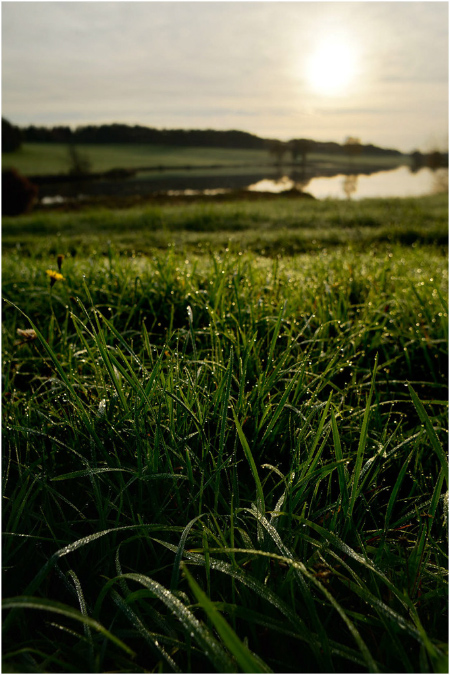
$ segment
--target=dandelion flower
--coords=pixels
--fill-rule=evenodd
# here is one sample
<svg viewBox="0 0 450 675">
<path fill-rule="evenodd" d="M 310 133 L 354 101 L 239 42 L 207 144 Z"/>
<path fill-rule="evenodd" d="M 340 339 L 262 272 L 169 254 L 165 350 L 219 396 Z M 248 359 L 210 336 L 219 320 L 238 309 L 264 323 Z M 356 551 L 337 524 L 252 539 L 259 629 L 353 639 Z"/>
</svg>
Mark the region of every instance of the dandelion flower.
<svg viewBox="0 0 450 675">
<path fill-rule="evenodd" d="M 46 270 L 46 274 L 50 277 L 50 282 L 51 288 L 57 281 L 61 281 L 65 279 L 64 278 L 62 274 L 53 270 Z"/>
</svg>

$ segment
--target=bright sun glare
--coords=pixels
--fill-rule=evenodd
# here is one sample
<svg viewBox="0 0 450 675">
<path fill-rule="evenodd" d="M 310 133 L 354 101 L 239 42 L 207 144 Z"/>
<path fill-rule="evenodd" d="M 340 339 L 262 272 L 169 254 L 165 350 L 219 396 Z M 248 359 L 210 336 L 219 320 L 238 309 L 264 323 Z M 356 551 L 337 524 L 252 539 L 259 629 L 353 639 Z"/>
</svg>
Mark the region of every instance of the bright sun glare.
<svg viewBox="0 0 450 675">
<path fill-rule="evenodd" d="M 317 93 L 324 95 L 335 95 L 344 93 L 354 76 L 355 72 L 355 58 L 352 49 L 342 41 L 330 40 L 326 40 L 320 44 L 309 60 L 307 67 L 307 76 L 311 85 Z"/>
</svg>

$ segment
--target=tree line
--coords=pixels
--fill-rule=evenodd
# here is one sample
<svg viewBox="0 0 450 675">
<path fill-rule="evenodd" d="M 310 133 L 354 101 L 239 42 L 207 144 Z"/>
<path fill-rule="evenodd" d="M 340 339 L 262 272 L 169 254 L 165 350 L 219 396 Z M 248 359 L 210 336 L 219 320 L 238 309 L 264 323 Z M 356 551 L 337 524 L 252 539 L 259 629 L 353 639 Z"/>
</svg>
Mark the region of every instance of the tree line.
<svg viewBox="0 0 450 675">
<path fill-rule="evenodd" d="M 298 138 L 285 142 L 274 139 L 265 139 L 251 133 L 237 130 L 221 131 L 210 129 L 199 130 L 185 129 L 159 129 L 137 125 L 129 125 L 116 123 L 110 124 L 79 126 L 73 129 L 68 126 L 58 126 L 48 127 L 31 125 L 20 129 L 2 117 L 2 136 L 3 152 L 10 152 L 19 147 L 22 142 L 32 143 L 99 144 L 146 144 L 188 147 L 208 147 L 242 149 L 256 149 L 267 150 L 275 155 L 289 152 L 294 160 L 309 153 L 348 154 L 348 140 L 342 144 L 335 142 L 323 142 L 310 139 Z M 371 144 L 363 145 L 357 141 L 359 153 L 366 155 L 401 155 L 398 150 L 381 148 Z"/>
</svg>

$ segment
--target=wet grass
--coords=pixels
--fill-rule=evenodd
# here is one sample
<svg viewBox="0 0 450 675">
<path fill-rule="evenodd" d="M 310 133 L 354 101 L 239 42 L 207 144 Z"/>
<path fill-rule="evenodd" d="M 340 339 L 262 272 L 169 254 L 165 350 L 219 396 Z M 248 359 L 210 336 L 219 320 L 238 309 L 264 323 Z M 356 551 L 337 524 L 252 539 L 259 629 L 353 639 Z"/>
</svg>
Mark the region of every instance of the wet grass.
<svg viewBox="0 0 450 675">
<path fill-rule="evenodd" d="M 447 672 L 447 403 L 447 249 L 433 242 L 409 245 L 387 240 L 365 247 L 348 240 L 292 256 L 278 254 L 281 244 L 267 244 L 264 256 L 244 244 L 252 228 L 235 229 L 234 246 L 221 247 L 220 228 L 209 233 L 211 248 L 188 247 L 180 210 L 162 208 L 162 217 L 181 224 L 168 231 L 184 243 L 143 255 L 125 255 L 119 232 L 104 249 L 93 248 L 63 259 L 63 278 L 51 286 L 46 269 L 56 270 L 56 215 L 30 231 L 28 255 L 7 246 L 3 261 L 3 518 L 4 672 Z M 404 229 L 438 219 L 444 203 L 430 200 L 429 221 L 424 216 L 426 201 L 404 203 Z M 377 221 L 390 212 L 401 230 L 400 203 L 334 213 L 358 226 L 357 213 Z M 222 205 L 215 216 L 240 219 L 263 217 L 263 208 Z M 331 209 L 320 204 L 310 217 L 331 220 Z M 278 218 L 292 232 L 289 207 L 281 205 Z M 118 233 L 120 218 L 141 217 L 133 212 L 108 215 Z M 19 232 L 42 217 L 37 215 L 15 220 Z M 188 222 L 201 207 L 184 210 Z M 265 215 L 275 221 L 275 205 Z M 49 227 L 48 241 L 41 240 L 45 226 Z"/>
<path fill-rule="evenodd" d="M 108 242 L 112 241 L 118 253 L 151 255 L 155 248 L 166 249 L 173 246 L 188 251 L 214 252 L 227 247 L 236 252 L 247 250 L 268 255 L 288 255 L 350 244 L 358 250 L 379 244 L 428 244 L 447 245 L 448 229 L 447 213 L 448 209 L 447 196 L 443 194 L 417 199 L 397 199 L 352 201 L 295 199 L 284 198 L 218 203 L 214 201 L 154 205 L 118 210 L 95 208 L 66 213 L 37 211 L 30 215 L 3 219 L 2 241 L 4 253 L 18 248 L 21 254 L 35 257 L 53 255 L 60 252 L 73 256 L 97 253 L 107 255 Z"/>
</svg>

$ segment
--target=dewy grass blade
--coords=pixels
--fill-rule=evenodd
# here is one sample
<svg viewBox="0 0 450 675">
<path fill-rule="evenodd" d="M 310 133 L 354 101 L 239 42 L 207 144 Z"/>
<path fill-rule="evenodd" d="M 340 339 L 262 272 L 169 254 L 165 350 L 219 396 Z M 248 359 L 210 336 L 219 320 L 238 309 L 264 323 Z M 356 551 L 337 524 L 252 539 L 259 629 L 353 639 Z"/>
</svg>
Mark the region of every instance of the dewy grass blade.
<svg viewBox="0 0 450 675">
<path fill-rule="evenodd" d="M 193 412 L 186 403 L 173 393 L 166 388 L 164 393 L 176 402 L 181 405 L 188 414 L 193 420 L 202 436 L 206 441 L 205 433 L 202 425 Z M 170 424 L 173 426 L 173 419 Z"/>
<path fill-rule="evenodd" d="M 399 600 L 407 611 L 412 604 L 408 597 L 395 586 L 389 579 L 372 561 L 358 553 L 344 542 L 342 539 L 332 532 L 311 521 L 305 519 L 301 517 L 293 517 L 302 521 L 309 527 L 314 530 L 332 545 L 375 574 Z"/>
<path fill-rule="evenodd" d="M 113 582 L 118 581 L 122 578 L 135 581 L 154 593 L 157 598 L 164 603 L 167 607 L 180 622 L 188 634 L 192 636 L 202 650 L 207 658 L 219 672 L 235 672 L 232 660 L 204 624 L 199 621 L 193 614 L 178 598 L 162 585 L 149 577 L 140 574 L 128 573 L 109 581 L 106 586 L 110 586 Z"/>
<path fill-rule="evenodd" d="M 233 414 L 236 427 L 243 449 L 251 470 L 256 486 L 258 510 L 263 516 L 265 512 L 265 507 L 264 496 L 256 465 L 251 451 L 244 433 L 237 417 L 233 409 Z M 257 531 L 260 537 L 260 530 Z"/>
<path fill-rule="evenodd" d="M 308 630 L 304 621 L 288 606 L 286 602 L 277 595 L 261 582 L 249 574 L 242 571 L 233 564 L 218 560 L 210 557 L 209 562 L 211 569 L 222 573 L 243 584 L 268 603 L 277 609 L 290 623 L 298 633 L 300 639 L 304 640 L 307 644 L 316 644 L 317 638 Z M 198 565 L 205 566 L 206 562 L 204 556 L 185 550 L 184 557 L 192 563 Z M 176 552 L 177 547 L 164 541 L 154 538 L 153 540 L 159 543 L 172 552 Z"/>
<path fill-rule="evenodd" d="M 192 346 L 193 350 L 194 358 L 196 361 L 198 358 L 197 351 L 195 341 L 195 336 L 193 326 L 193 313 L 192 309 L 190 305 L 188 305 L 187 310 L 189 324 L 189 328 Z"/>
<path fill-rule="evenodd" d="M 349 501 L 349 496 L 347 482 L 345 476 L 345 470 L 342 463 L 343 459 L 342 451 L 339 433 L 334 412 L 331 408 L 331 419 L 333 439 L 334 446 L 337 463 L 337 469 L 343 513 L 345 518 L 347 516 Z"/>
<path fill-rule="evenodd" d="M 367 439 L 371 402 L 375 385 L 375 379 L 377 370 L 378 358 L 378 354 L 375 359 L 370 390 L 367 400 L 364 415 L 357 452 L 356 460 L 352 480 L 352 488 L 348 511 L 348 518 L 351 518 L 356 500 L 359 493 L 359 481 Z"/>
<path fill-rule="evenodd" d="M 234 356 L 233 347 L 230 350 L 229 362 L 225 377 L 225 389 L 222 400 L 222 409 L 219 440 L 218 466 L 222 466 L 222 461 L 225 437 L 225 432 L 230 394 L 233 369 L 233 362 Z M 217 513 L 219 493 L 220 479 L 220 471 L 218 470 L 217 472 L 215 488 L 215 497 L 214 508 Z"/>
<path fill-rule="evenodd" d="M 448 460 L 443 448 L 437 436 L 430 419 L 422 403 L 411 385 L 408 382 L 408 386 L 411 397 L 420 419 L 426 430 L 433 449 L 437 455 L 444 471 L 445 480 L 448 488 Z"/>
<path fill-rule="evenodd" d="M 403 464 L 400 470 L 394 485 L 391 492 L 388 504 L 386 511 L 384 528 L 386 533 L 387 533 L 390 524 L 390 520 L 399 490 L 406 474 L 407 468 L 412 457 L 414 453 L 414 450 L 412 450 Z"/>
<path fill-rule="evenodd" d="M 160 644 L 159 640 L 147 629 L 141 620 L 128 604 L 116 591 L 112 591 L 112 599 L 138 631 L 142 637 L 150 646 L 156 652 L 163 657 L 173 672 L 181 673 L 181 669 L 177 665 L 173 659 Z"/>
<path fill-rule="evenodd" d="M 315 649 L 315 653 L 319 663 L 324 671 L 330 670 L 332 666 L 330 658 L 330 654 L 329 643 L 327 633 L 323 624 L 319 617 L 311 591 L 306 581 L 303 571 L 303 567 L 295 566 L 294 569 L 296 578 L 299 585 L 306 608 L 316 629 L 322 648 L 321 650 Z M 283 543 L 279 534 L 275 528 L 269 523 L 263 514 L 260 514 L 254 507 L 250 510 L 275 543 L 280 552 L 290 560 L 294 562 L 294 557 L 288 547 Z M 243 511 L 248 509 L 241 509 Z"/>
<path fill-rule="evenodd" d="M 80 582 L 77 576 L 73 570 L 69 570 L 68 574 L 72 579 L 78 598 L 81 613 L 86 617 L 88 616 L 87 611 L 86 604 L 84 596 Z M 94 662 L 94 648 L 91 630 L 90 626 L 86 623 L 84 623 L 84 629 L 85 635 L 89 643 L 90 661 L 92 665 Z"/>
<path fill-rule="evenodd" d="M 263 443 L 275 425 L 281 413 L 285 406 L 287 400 L 297 380 L 295 376 L 294 376 L 289 383 L 279 402 L 275 411 L 273 414 L 261 440 L 261 443 Z M 263 416 L 259 426 L 258 431 L 260 431 L 261 427 L 265 420 L 265 416 Z"/>
<path fill-rule="evenodd" d="M 134 474 L 136 473 L 130 469 L 122 468 L 117 468 L 100 468 L 94 469 L 90 468 L 56 476 L 50 479 L 52 482 L 72 479 L 87 476 L 92 476 L 98 474 L 108 473 L 113 472 L 122 472 Z"/>
<path fill-rule="evenodd" d="M 412 571 L 413 584 L 410 590 L 411 597 L 415 597 L 416 586 L 418 586 L 421 568 L 424 562 L 425 549 L 429 534 L 435 515 L 438 503 L 441 496 L 442 487 L 446 474 L 444 469 L 442 468 L 435 486 L 431 502 L 426 514 L 425 522 L 422 527 L 421 533 L 418 541 L 408 561 L 408 566 Z"/>
<path fill-rule="evenodd" d="M 110 377 L 114 387 L 121 402 L 124 411 L 128 414 L 129 408 L 121 382 L 117 371 L 111 361 L 103 332 L 100 326 L 98 326 L 98 331 L 95 337 L 95 341 L 99 350 L 101 357 Z"/>
<path fill-rule="evenodd" d="M 139 524 L 113 528 L 94 533 L 88 536 L 82 538 L 60 549 L 53 554 L 41 569 L 31 583 L 26 588 L 25 594 L 34 593 L 50 570 L 52 569 L 58 559 L 65 556 L 82 547 L 89 544 L 98 539 L 112 533 L 123 531 L 145 529 L 151 531 L 159 531 L 167 529 L 172 529 L 167 526 L 155 524 Z"/>
<path fill-rule="evenodd" d="M 268 666 L 255 657 L 245 644 L 240 640 L 234 631 L 229 625 L 216 608 L 214 604 L 200 588 L 188 570 L 186 564 L 183 564 L 183 572 L 187 579 L 192 591 L 214 626 L 225 645 L 236 660 L 243 672 L 248 673 L 274 672 Z"/>
<path fill-rule="evenodd" d="M 330 394 L 321 416 L 315 436 L 310 448 L 308 454 L 304 467 L 302 471 L 302 477 L 306 475 L 317 462 L 320 456 L 320 454 L 313 459 L 314 453 L 322 435 L 329 408 L 331 403 L 332 394 Z"/>
<path fill-rule="evenodd" d="M 187 537 L 192 527 L 198 519 L 199 520 L 204 514 L 200 514 L 201 515 L 197 516 L 190 521 L 184 530 L 180 539 L 174 562 L 171 581 L 170 588 L 171 592 L 177 590 L 178 584 L 180 567 L 180 563 L 182 558 Z"/>
<path fill-rule="evenodd" d="M 279 333 L 280 328 L 287 304 L 286 301 L 283 306 L 280 310 L 277 319 L 276 324 L 273 330 L 273 334 L 267 358 L 267 362 L 262 381 L 261 386 L 264 390 L 268 374 L 273 364 L 273 356 L 278 339 Z"/>
<path fill-rule="evenodd" d="M 2 605 L 2 609 L 32 609 L 52 612 L 80 622 L 84 625 L 97 631 L 130 655 L 135 656 L 134 651 L 97 621 L 89 617 L 65 604 L 43 598 L 39 598 L 27 596 L 18 596 L 3 600 Z"/>
</svg>

